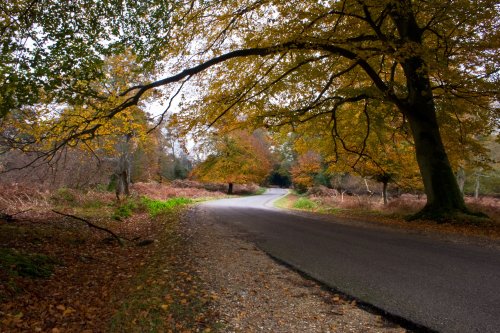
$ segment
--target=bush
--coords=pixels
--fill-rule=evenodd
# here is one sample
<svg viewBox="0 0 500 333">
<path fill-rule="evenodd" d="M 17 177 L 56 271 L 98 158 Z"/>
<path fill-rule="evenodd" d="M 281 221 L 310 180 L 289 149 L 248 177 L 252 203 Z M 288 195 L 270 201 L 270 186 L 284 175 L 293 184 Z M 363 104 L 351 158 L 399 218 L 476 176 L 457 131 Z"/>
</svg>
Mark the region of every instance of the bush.
<svg viewBox="0 0 500 333">
<path fill-rule="evenodd" d="M 299 209 L 313 209 L 317 207 L 317 204 L 313 201 L 307 198 L 301 197 L 294 203 L 293 207 Z"/>
<path fill-rule="evenodd" d="M 51 197 L 51 200 L 56 204 L 75 204 L 77 200 L 77 196 L 75 191 L 67 188 L 59 188 L 59 189 L 55 191 Z"/>
</svg>

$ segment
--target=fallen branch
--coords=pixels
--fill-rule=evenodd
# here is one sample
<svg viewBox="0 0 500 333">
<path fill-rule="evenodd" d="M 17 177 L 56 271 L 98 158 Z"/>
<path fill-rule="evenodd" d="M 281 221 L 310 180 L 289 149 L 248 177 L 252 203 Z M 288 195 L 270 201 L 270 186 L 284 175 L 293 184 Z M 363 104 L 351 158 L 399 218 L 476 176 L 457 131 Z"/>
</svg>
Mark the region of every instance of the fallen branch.
<svg viewBox="0 0 500 333">
<path fill-rule="evenodd" d="M 112 231 L 106 228 L 96 225 L 89 221 L 83 218 L 74 215 L 68 214 L 63 213 L 55 210 L 51 210 L 55 213 L 63 216 L 72 218 L 85 223 L 90 227 L 106 232 L 116 239 L 121 246 L 123 246 L 123 241 L 121 240 L 125 240 L 130 241 L 130 239 L 124 238 L 119 236 Z"/>
</svg>

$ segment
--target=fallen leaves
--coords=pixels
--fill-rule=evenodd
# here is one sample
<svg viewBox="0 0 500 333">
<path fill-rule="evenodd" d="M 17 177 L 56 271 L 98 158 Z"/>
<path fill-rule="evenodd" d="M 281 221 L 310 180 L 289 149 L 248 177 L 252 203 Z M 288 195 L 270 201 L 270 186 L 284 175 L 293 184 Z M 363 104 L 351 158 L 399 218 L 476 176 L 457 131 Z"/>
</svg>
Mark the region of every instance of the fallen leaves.
<svg viewBox="0 0 500 333">
<path fill-rule="evenodd" d="M 137 214 L 122 222 L 102 220 L 98 221 L 127 237 L 155 238 L 155 245 L 139 247 L 131 245 L 123 247 L 102 242 L 102 233 L 89 229 L 81 223 L 45 216 L 29 221 L 19 221 L 14 224 L 0 223 L 0 243 L 2 247 L 22 250 L 28 253 L 39 253 L 56 259 L 64 264 L 56 266 L 53 274 L 50 278 L 35 279 L 22 276 L 11 276 L 0 270 L 0 332 L 110 332 L 118 330 L 110 325 L 110 318 L 120 312 L 121 307 L 131 294 L 148 295 L 148 308 L 137 310 L 136 316 L 120 318 L 136 327 L 152 325 L 158 325 L 177 331 L 201 331 L 208 327 L 210 316 L 203 312 L 210 298 L 203 299 L 202 290 L 187 258 L 182 257 L 186 243 L 177 230 L 178 212 L 160 221 L 152 220 L 145 214 Z"/>
</svg>

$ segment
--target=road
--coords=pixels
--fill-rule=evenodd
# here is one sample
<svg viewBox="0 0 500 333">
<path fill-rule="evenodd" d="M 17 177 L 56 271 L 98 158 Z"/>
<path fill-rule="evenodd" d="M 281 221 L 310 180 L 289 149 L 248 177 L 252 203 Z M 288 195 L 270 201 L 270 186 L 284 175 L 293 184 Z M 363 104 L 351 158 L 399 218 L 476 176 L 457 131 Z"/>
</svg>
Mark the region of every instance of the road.
<svg viewBox="0 0 500 333">
<path fill-rule="evenodd" d="M 263 195 L 213 201 L 204 204 L 203 209 L 213 216 L 216 221 L 241 232 L 265 252 L 333 288 L 394 315 L 439 332 L 500 332 L 500 252 L 499 248 L 452 242 L 433 237 L 383 228 L 352 225 L 327 221 L 323 218 L 294 213 L 272 207 L 272 201 L 284 194 L 285 190 L 271 189 Z"/>
</svg>

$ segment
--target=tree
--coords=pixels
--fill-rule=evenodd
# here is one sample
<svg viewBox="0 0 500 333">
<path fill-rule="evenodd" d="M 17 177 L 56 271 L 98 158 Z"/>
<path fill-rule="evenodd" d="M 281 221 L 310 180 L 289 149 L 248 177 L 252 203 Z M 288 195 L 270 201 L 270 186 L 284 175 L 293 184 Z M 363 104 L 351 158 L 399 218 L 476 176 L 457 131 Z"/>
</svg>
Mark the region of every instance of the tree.
<svg viewBox="0 0 500 333">
<path fill-rule="evenodd" d="M 146 92 L 167 86 L 171 87 L 171 97 L 177 94 L 174 83 L 180 88 L 188 80 L 208 89 L 199 89 L 206 92 L 197 105 L 187 105 L 183 116 L 203 124 L 213 124 L 222 117 L 229 120 L 242 118 L 241 110 L 245 110 L 244 118 L 250 123 L 262 123 L 267 126 L 294 125 L 327 114 L 335 125 L 347 107 L 362 108 L 359 102 L 372 101 L 394 106 L 395 116 L 410 127 L 417 160 L 427 196 L 427 204 L 417 217 L 440 218 L 468 212 L 456 182 L 440 131 L 443 126 L 441 114 L 451 112 L 442 107 L 444 99 L 461 99 L 465 107 L 458 118 L 477 117 L 474 110 L 479 108 L 485 127 L 494 127 L 498 105 L 492 102 L 498 100 L 499 60 L 498 46 L 499 10 L 496 0 L 423 1 L 363 0 L 323 1 L 231 0 L 220 3 L 193 0 L 173 2 L 166 7 L 123 1 L 96 3 L 105 14 L 115 13 L 126 3 L 132 9 L 121 11 L 126 14 L 125 32 L 145 30 L 145 36 L 124 33 L 125 39 L 104 14 L 102 20 L 77 16 L 77 24 L 94 22 L 91 30 L 87 25 L 81 34 L 99 41 L 104 33 L 111 31 L 118 37 L 114 47 L 140 41 L 137 51 L 156 60 L 164 54 L 177 57 L 172 69 L 182 69 L 176 74 L 156 81 L 136 84 L 121 93 L 108 109 L 106 117 L 113 117 L 139 102 Z M 49 24 L 48 15 L 42 15 L 30 32 L 47 31 L 52 40 L 57 40 L 61 34 L 57 25 Z M 90 135 L 99 129 L 98 118 L 92 118 L 84 129 L 79 128 L 70 135 L 72 139 L 81 135 Z M 23 78 L 29 78 L 32 71 L 13 65 L 7 68 Z M 20 47 L 15 34 L 11 34 L 8 45 L 15 49 Z M 342 146 L 363 155 L 363 147 L 351 147 L 345 139 Z M 43 42 L 39 48 L 21 50 L 31 56 L 43 48 Z M 55 7 L 56 21 L 64 17 L 63 11 Z M 53 79 L 46 89 L 64 86 Z M 93 36 L 96 25 L 103 25 L 102 34 Z M 367 126 L 371 127 L 371 112 L 365 112 Z M 136 15 L 144 8 L 153 9 L 148 15 Z M 91 38 L 84 38 L 84 49 L 88 49 Z M 22 63 L 32 69 L 36 60 Z M 62 43 L 72 52 L 76 45 Z M 88 3 L 82 0 L 74 5 L 80 7 Z M 149 26 L 144 23 L 155 23 L 154 18 L 161 23 Z M 195 83 L 192 77 L 203 72 Z M 39 76 L 56 77 L 45 72 Z"/>
<path fill-rule="evenodd" d="M 318 153 L 309 150 L 303 154 L 299 155 L 296 164 L 292 166 L 291 170 L 292 178 L 294 184 L 298 191 L 305 192 L 308 187 L 313 187 L 315 177 L 319 174 L 322 168 L 321 163 L 321 158 Z"/>
<path fill-rule="evenodd" d="M 242 184 L 252 182 L 258 183 L 263 181 L 268 175 L 272 168 L 269 151 L 256 136 L 244 131 L 235 131 L 216 140 L 215 145 L 215 152 L 207 157 L 208 158 L 193 169 L 192 176 L 202 181 L 213 182 L 223 182 L 228 184 L 228 194 L 232 194 L 233 190 L 233 184 Z"/>
<path fill-rule="evenodd" d="M 102 95 L 87 99 L 81 104 L 55 106 L 49 105 L 25 106 L 23 110 L 14 110 L 3 118 L 0 135 L 0 147 L 6 152 L 16 150 L 31 154 L 31 158 L 24 166 L 38 166 L 46 164 L 57 164 L 66 155 L 66 150 L 81 151 L 81 156 L 90 155 L 94 156 L 94 163 L 99 164 L 103 161 L 114 163 L 114 170 L 112 180 L 118 199 L 121 194 L 129 195 L 129 185 L 131 180 L 132 158 L 137 149 L 147 150 L 154 142 L 153 138 L 148 134 L 148 121 L 146 113 L 138 106 L 130 108 L 110 119 L 102 119 L 102 112 L 112 101 L 102 97 L 125 90 L 127 80 L 134 76 L 139 79 L 148 76 L 137 72 L 137 64 L 133 55 L 126 51 L 119 55 L 110 57 L 103 62 L 103 67 L 105 80 L 98 83 L 93 83 L 93 89 Z M 85 131 L 89 119 L 93 119 L 98 117 L 102 120 L 93 124 L 98 126 L 98 130 L 86 135 L 73 136 L 74 131 Z"/>
</svg>

